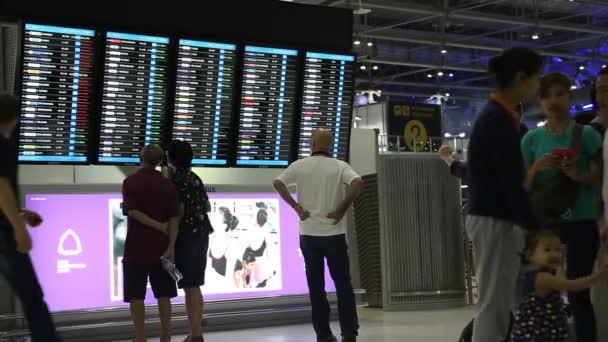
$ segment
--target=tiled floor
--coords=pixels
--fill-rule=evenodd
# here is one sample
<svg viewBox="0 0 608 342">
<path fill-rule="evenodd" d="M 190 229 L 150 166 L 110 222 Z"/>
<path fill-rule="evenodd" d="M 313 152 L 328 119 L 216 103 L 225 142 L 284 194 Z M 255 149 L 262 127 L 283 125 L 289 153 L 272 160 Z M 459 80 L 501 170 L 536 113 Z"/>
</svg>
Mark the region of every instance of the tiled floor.
<svg viewBox="0 0 608 342">
<path fill-rule="evenodd" d="M 364 342 L 452 342 L 457 340 L 463 327 L 467 324 L 473 315 L 472 309 L 464 309 L 437 311 L 391 312 L 383 312 L 379 310 L 362 309 L 360 313 L 361 328 L 359 341 Z M 235 342 L 239 341 L 254 342 L 315 342 L 315 337 L 311 325 L 297 325 L 245 330 L 218 332 L 208 334 L 205 338 L 206 342 Z M 332 326 L 335 333 L 339 333 L 339 328 L 335 322 Z M 174 337 L 172 342 L 182 342 L 183 338 Z M 158 342 L 158 339 L 151 339 L 147 342 Z"/>
</svg>

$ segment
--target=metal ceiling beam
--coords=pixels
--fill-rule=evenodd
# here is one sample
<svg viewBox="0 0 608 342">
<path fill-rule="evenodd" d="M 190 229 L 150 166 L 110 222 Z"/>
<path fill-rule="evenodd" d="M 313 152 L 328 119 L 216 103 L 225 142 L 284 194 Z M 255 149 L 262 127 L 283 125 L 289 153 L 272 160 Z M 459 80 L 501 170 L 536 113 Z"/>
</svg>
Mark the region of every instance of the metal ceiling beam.
<svg viewBox="0 0 608 342">
<path fill-rule="evenodd" d="M 459 71 L 484 73 L 488 71 L 483 68 L 466 67 L 445 65 L 428 64 L 422 63 L 411 62 L 397 61 L 377 59 L 360 59 L 359 62 L 390 65 L 405 66 L 422 68 L 426 68 L 437 69 Z"/>
<path fill-rule="evenodd" d="M 410 24 L 427 21 L 445 16 L 445 12 L 440 14 L 437 14 L 408 20 L 385 26 L 379 27 L 373 27 L 368 29 L 361 32 L 361 34 L 376 32 Z M 507 0 L 493 0 L 491 1 L 485 2 L 478 4 L 467 6 L 460 8 L 452 9 L 451 13 L 468 10 L 500 3 Z"/>
<path fill-rule="evenodd" d="M 454 42 L 437 40 L 433 40 L 410 38 L 405 34 L 402 36 L 397 36 L 377 34 L 361 34 L 357 36 L 364 38 L 371 39 L 402 42 L 426 45 L 441 46 L 469 49 L 483 50 L 490 51 L 500 52 L 504 50 L 504 47 L 496 46 Z M 538 53 L 544 56 L 567 58 L 585 60 L 589 60 L 608 61 L 608 57 L 596 56 L 582 56 L 554 51 L 544 50 L 537 50 Z"/>
<path fill-rule="evenodd" d="M 561 31 L 568 31 L 585 33 L 603 35 L 608 35 L 607 30 L 595 29 L 586 26 L 567 23 L 563 23 L 531 20 L 509 16 L 491 15 L 487 13 L 471 11 L 455 11 L 448 13 L 448 18 L 455 19 L 492 23 L 498 23 L 510 25 L 521 25 Z M 406 2 L 396 5 L 383 4 L 368 2 L 364 2 L 363 7 L 371 9 L 376 9 L 402 13 L 423 15 L 427 16 L 438 15 L 444 15 L 445 13 L 442 9 L 434 7 L 424 6 L 420 6 L 414 3 Z"/>
<path fill-rule="evenodd" d="M 382 91 L 382 96 L 413 97 L 430 98 L 437 95 L 439 94 L 429 94 L 409 92 L 392 92 Z M 487 97 L 479 97 L 467 96 L 453 95 L 449 97 L 449 99 L 460 100 L 487 101 Z M 359 89 L 355 91 L 365 91 L 369 89 Z"/>
<path fill-rule="evenodd" d="M 379 85 L 389 85 L 402 86 L 415 87 L 428 88 L 451 89 L 469 90 L 476 91 L 491 91 L 494 89 L 490 87 L 473 86 L 469 86 L 446 83 L 437 84 L 435 83 L 413 82 L 386 81 L 381 80 L 367 79 L 361 79 L 357 78 L 356 81 L 357 84 L 361 83 Z"/>
</svg>

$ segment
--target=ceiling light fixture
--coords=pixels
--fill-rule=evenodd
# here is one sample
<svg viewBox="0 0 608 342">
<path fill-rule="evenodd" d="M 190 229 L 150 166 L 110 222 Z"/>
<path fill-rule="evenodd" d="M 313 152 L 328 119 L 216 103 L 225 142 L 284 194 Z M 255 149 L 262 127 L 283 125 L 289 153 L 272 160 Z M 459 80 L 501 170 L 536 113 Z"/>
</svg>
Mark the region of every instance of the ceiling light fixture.
<svg viewBox="0 0 608 342">
<path fill-rule="evenodd" d="M 445 93 L 445 96 L 448 97 L 450 96 L 450 93 Z"/>
<path fill-rule="evenodd" d="M 434 76 L 431 74 L 427 74 L 428 79 L 429 78 L 432 78 Z"/>
<path fill-rule="evenodd" d="M 445 75 L 444 74 L 442 71 L 438 71 L 437 74 L 437 76 L 441 77 Z"/>
<path fill-rule="evenodd" d="M 354 43 L 355 46 L 357 46 L 361 45 L 361 41 L 359 40 L 355 40 Z"/>
<path fill-rule="evenodd" d="M 454 74 L 453 73 L 449 73 L 449 77 L 454 77 Z"/>
<path fill-rule="evenodd" d="M 538 40 L 540 37 L 539 33 L 535 33 L 530 37 L 534 40 Z"/>
<path fill-rule="evenodd" d="M 441 54 L 447 54 L 448 51 L 446 49 L 442 49 L 441 52 Z"/>
<path fill-rule="evenodd" d="M 378 65 L 374 65 L 373 67 L 374 68 L 372 69 L 377 71 L 379 69 Z"/>
<path fill-rule="evenodd" d="M 582 70 L 580 71 L 585 70 L 585 66 L 581 65 L 580 67 L 579 65 L 579 70 Z"/>
<path fill-rule="evenodd" d="M 368 14 L 372 11 L 371 9 L 363 8 L 362 4 L 362 0 L 359 0 L 359 8 L 353 10 L 353 14 L 358 15 L 364 15 Z"/>
<path fill-rule="evenodd" d="M 605 69 L 607 66 L 608 65 L 602 65 L 602 69 Z"/>
<path fill-rule="evenodd" d="M 366 70 L 367 69 L 366 65 L 361 65 L 360 68 L 362 70 Z"/>
<path fill-rule="evenodd" d="M 577 86 L 575 85 L 573 85 L 569 88 L 572 90 L 576 90 L 577 88 Z"/>
<path fill-rule="evenodd" d="M 373 45 L 373 43 L 374 42 L 371 41 L 367 42 L 367 46 L 370 47 L 374 46 Z"/>
</svg>

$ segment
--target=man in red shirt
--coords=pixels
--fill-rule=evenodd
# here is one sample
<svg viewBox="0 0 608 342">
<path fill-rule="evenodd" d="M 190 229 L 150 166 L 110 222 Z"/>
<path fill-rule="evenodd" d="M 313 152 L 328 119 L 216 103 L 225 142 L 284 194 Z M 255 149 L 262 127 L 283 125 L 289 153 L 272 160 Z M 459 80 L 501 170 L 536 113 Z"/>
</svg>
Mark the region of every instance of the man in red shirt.
<svg viewBox="0 0 608 342">
<path fill-rule="evenodd" d="M 162 267 L 161 258 L 163 256 L 173 259 L 175 241 L 179 219 L 179 209 L 178 194 L 172 182 L 155 169 L 163 160 L 164 152 L 159 145 L 153 144 L 145 147 L 141 154 L 141 168 L 134 174 L 126 178 L 123 184 L 123 213 L 128 216 L 128 229 L 123 260 L 124 286 L 124 301 L 130 303 L 131 314 L 136 330 L 136 342 L 147 342 L 144 326 L 145 312 L 144 300 L 146 295 L 148 278 L 158 304 L 162 329 L 160 342 L 170 342 L 171 299 L 177 296 L 177 290 L 176 283 Z"/>
</svg>

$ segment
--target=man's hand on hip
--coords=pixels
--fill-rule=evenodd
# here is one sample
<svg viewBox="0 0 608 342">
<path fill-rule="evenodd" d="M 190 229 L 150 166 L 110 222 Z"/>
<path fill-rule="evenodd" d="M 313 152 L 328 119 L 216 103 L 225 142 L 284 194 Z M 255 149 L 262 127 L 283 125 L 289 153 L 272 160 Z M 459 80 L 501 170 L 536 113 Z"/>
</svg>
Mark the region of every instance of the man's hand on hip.
<svg viewBox="0 0 608 342">
<path fill-rule="evenodd" d="M 332 212 L 327 215 L 327 218 L 334 220 L 334 223 L 332 224 L 336 225 L 340 223 L 344 217 L 346 213 L 346 211 L 344 210 L 337 210 L 333 212 Z"/>
<path fill-rule="evenodd" d="M 38 213 L 30 210 L 24 209 L 22 209 L 21 212 L 22 215 L 28 225 L 35 228 L 39 226 L 43 223 L 43 219 L 41 215 Z"/>
<path fill-rule="evenodd" d="M 307 220 L 310 216 L 310 212 L 298 204 L 294 207 L 294 208 L 300 218 L 301 221 L 303 221 Z"/>
</svg>

